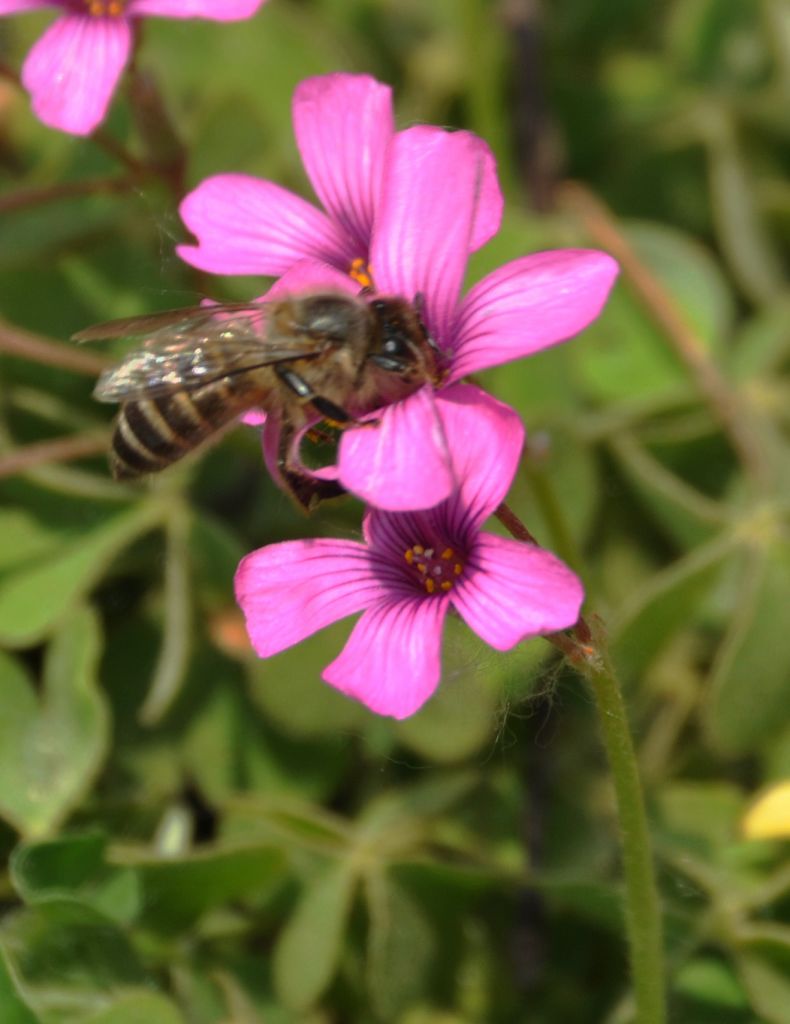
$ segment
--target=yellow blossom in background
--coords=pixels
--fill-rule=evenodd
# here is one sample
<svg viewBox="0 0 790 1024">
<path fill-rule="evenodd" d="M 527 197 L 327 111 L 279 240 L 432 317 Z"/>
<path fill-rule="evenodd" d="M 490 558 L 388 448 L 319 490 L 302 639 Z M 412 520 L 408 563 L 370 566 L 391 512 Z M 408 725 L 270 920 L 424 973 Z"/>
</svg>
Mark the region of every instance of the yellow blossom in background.
<svg viewBox="0 0 790 1024">
<path fill-rule="evenodd" d="M 790 838 L 790 780 L 785 780 L 774 785 L 762 793 L 753 804 L 743 819 L 742 828 L 747 839 L 765 839 Z"/>
</svg>

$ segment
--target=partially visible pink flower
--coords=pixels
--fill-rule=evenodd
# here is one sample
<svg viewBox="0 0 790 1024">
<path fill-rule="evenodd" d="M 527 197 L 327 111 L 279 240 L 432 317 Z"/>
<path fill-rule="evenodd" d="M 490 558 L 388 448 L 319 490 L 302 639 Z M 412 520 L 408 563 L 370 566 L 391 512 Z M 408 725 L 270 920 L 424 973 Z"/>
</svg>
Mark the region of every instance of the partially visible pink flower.
<svg viewBox="0 0 790 1024">
<path fill-rule="evenodd" d="M 222 175 L 205 180 L 182 202 L 181 215 L 199 244 L 179 246 L 178 253 L 195 266 L 213 273 L 282 275 L 267 297 L 312 288 L 359 291 L 363 285 L 380 294 L 419 300 L 428 331 L 443 354 L 444 376 L 434 402 L 432 387 L 375 413 L 377 425 L 343 432 L 336 465 L 321 472 L 376 507 L 394 511 L 427 508 L 448 497 L 454 485 L 450 454 L 437 426 L 437 404 L 467 374 L 541 351 L 580 332 L 599 314 L 617 274 L 617 263 L 605 253 L 588 250 L 559 250 L 528 255 L 496 270 L 460 297 L 469 254 L 490 239 L 500 224 L 502 200 L 490 149 L 475 135 L 425 126 L 394 132 L 390 89 L 366 76 L 334 74 L 306 80 L 297 88 L 292 106 L 297 140 L 309 176 L 326 212 L 275 184 L 243 175 Z M 264 426 L 264 456 L 276 479 L 280 424 L 269 417 Z"/>
<path fill-rule="evenodd" d="M 118 81 L 130 55 L 132 40 L 132 23 L 136 18 L 153 15 L 175 18 L 199 18 L 217 21 L 230 21 L 244 19 L 254 14 L 265 0 L 0 0 L 0 16 L 48 7 L 59 8 L 63 13 L 36 42 L 27 57 L 22 70 L 22 82 L 30 94 L 34 112 L 44 124 L 77 135 L 89 135 L 103 120 Z"/>
<path fill-rule="evenodd" d="M 420 299 L 424 321 L 443 358 L 445 375 L 438 390 L 425 388 L 405 400 L 376 411 L 376 425 L 342 432 L 335 475 L 344 487 L 375 507 L 395 511 L 428 508 L 447 497 L 454 486 L 451 455 L 436 425 L 436 405 L 451 397 L 457 382 L 468 374 L 535 353 L 574 336 L 599 315 L 619 270 L 611 256 L 596 250 L 566 249 L 535 253 L 502 265 L 461 296 L 461 290 L 481 198 L 482 157 L 473 135 L 417 127 L 398 133 L 389 147 L 389 172 L 377 210 L 370 252 L 371 271 L 377 293 Z M 269 296 L 306 288 L 351 289 L 354 284 L 324 263 L 303 259 L 276 283 Z M 268 422 L 264 428 L 264 454 L 270 471 L 276 476 L 277 422 Z"/>
<path fill-rule="evenodd" d="M 362 612 L 342 653 L 323 671 L 324 680 L 381 714 L 403 719 L 418 710 L 433 693 L 439 683 L 441 634 L 445 616 L 453 608 L 484 641 L 498 650 L 508 650 L 525 638 L 565 629 L 576 623 L 584 594 L 579 579 L 554 556 L 536 546 L 482 532 L 479 528 L 505 497 L 517 466 L 523 442 L 523 429 L 515 412 L 469 385 L 457 385 L 441 404 L 441 417 L 458 485 L 451 498 L 426 511 L 409 513 L 367 512 L 364 523 L 364 543 L 323 538 L 274 544 L 249 554 L 240 564 L 236 578 L 236 592 L 254 648 L 262 658 L 276 654 L 335 621 Z"/>
<path fill-rule="evenodd" d="M 304 259 L 319 260 L 365 284 L 382 197 L 393 175 L 389 151 L 398 134 L 394 128 L 391 88 L 366 75 L 335 73 L 304 80 L 295 90 L 292 107 L 295 136 L 305 169 L 323 210 L 275 183 L 243 174 L 221 174 L 206 179 L 183 199 L 180 216 L 199 244 L 177 246 L 177 253 L 189 264 L 210 273 L 280 276 Z M 484 142 L 468 132 L 459 132 L 477 167 L 475 221 L 463 245 L 476 250 L 497 232 L 501 218 L 502 200 L 492 154 Z M 411 169 L 401 164 L 398 169 L 401 189 L 407 188 Z M 440 128 L 425 128 L 424 134 L 446 135 Z M 445 184 L 452 191 L 454 187 L 452 173 Z"/>
<path fill-rule="evenodd" d="M 603 251 L 567 249 L 535 253 L 510 262 L 489 274 L 462 296 L 461 290 L 470 248 L 463 244 L 477 218 L 479 169 L 475 156 L 455 133 L 432 133 L 428 147 L 424 127 L 401 132 L 391 148 L 389 187 L 384 194 L 371 250 L 371 262 L 377 292 L 408 297 L 421 296 L 423 316 L 430 334 L 444 356 L 445 375 L 440 393 L 448 397 L 458 381 L 469 374 L 541 351 L 580 332 L 599 315 L 619 270 L 615 261 Z M 420 393 L 377 412 L 378 427 L 345 431 L 341 440 L 338 463 L 339 480 L 348 489 L 376 507 L 398 510 L 429 507 L 449 495 L 453 482 L 448 453 L 437 447 L 431 427 L 433 414 Z M 410 464 L 434 464 L 427 486 L 414 486 L 408 471 L 397 477 L 391 467 L 405 465 L 403 449 L 408 447 Z"/>
</svg>

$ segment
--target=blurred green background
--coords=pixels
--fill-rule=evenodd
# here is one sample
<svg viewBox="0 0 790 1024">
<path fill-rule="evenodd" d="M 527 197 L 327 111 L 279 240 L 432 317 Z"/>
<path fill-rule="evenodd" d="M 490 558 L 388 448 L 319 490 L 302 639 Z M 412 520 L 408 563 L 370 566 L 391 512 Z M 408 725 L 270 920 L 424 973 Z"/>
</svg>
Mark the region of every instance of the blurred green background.
<svg viewBox="0 0 790 1024">
<path fill-rule="evenodd" d="M 77 329 L 108 318 L 262 292 L 264 281 L 200 277 L 173 256 L 181 229 L 171 175 L 131 173 L 104 145 L 63 135 L 39 125 L 12 77 L 51 14 L 0 19 L 0 421 L 0 1020 L 5 1024 L 256 1024 L 554 1022 L 625 1024 L 632 1019 L 621 914 L 616 821 L 591 698 L 543 640 L 501 657 L 450 624 L 439 695 L 403 724 L 377 718 L 319 681 L 350 627 L 345 623 L 264 664 L 250 657 L 232 597 L 232 576 L 240 555 L 265 543 L 308 533 L 355 536 L 361 508 L 349 499 L 304 521 L 264 475 L 256 432 L 240 427 L 203 457 L 137 489 L 110 482 L 103 455 L 111 411 L 90 399 L 101 349 L 74 349 L 66 340 Z M 755 795 L 790 778 L 790 377 L 790 300 L 786 272 L 790 224 L 790 5 L 784 0 L 609 0 L 433 0 L 273 0 L 249 23 L 146 21 L 139 67 L 156 78 L 186 150 L 185 187 L 219 170 L 258 173 L 308 194 L 290 126 L 290 93 L 303 76 L 339 69 L 367 71 L 395 85 L 398 126 L 424 121 L 476 130 L 494 146 L 508 203 L 502 231 L 472 262 L 469 281 L 506 260 L 540 248 L 590 244 L 614 252 L 625 271 L 603 317 L 573 343 L 486 375 L 485 384 L 524 415 L 532 445 L 509 501 L 537 537 L 581 571 L 593 613 L 605 620 L 630 707 L 658 858 L 674 1021 L 690 1024 L 790 1023 L 790 809 L 745 818 Z M 145 145 L 122 90 L 102 131 L 145 162 Z"/>
</svg>

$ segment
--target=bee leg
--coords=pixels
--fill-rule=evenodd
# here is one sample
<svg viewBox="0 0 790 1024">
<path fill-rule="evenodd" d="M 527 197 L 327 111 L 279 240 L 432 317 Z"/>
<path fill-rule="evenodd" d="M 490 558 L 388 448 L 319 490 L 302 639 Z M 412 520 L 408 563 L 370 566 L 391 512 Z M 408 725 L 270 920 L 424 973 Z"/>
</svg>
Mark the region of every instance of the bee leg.
<svg viewBox="0 0 790 1024">
<path fill-rule="evenodd" d="M 298 397 L 312 405 L 319 414 L 335 426 L 343 426 L 353 422 L 353 418 L 344 409 L 325 397 L 318 395 L 304 379 L 303 377 L 293 370 L 283 367 L 278 367 L 276 372 L 280 378 Z"/>
<path fill-rule="evenodd" d="M 340 427 L 347 426 L 355 422 L 353 418 L 341 407 L 330 400 L 316 394 L 311 400 L 311 405 L 333 426 Z"/>
<path fill-rule="evenodd" d="M 313 511 L 322 500 L 340 496 L 347 491 L 335 480 L 322 480 L 311 475 L 293 461 L 293 443 L 296 431 L 291 425 L 283 425 L 279 440 L 277 456 L 278 468 L 283 482 L 294 501 L 307 512 Z"/>
<path fill-rule="evenodd" d="M 418 317 L 419 324 L 428 343 L 434 351 L 441 352 L 439 346 L 429 333 L 425 323 L 426 298 L 424 292 L 417 292 L 414 297 L 413 304 Z"/>
</svg>

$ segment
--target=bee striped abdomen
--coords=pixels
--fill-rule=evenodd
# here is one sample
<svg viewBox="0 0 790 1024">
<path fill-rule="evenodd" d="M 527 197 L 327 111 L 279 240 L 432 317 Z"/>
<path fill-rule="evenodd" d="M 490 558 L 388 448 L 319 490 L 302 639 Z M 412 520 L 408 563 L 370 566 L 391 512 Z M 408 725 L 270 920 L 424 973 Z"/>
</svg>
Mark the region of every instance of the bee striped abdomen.
<svg viewBox="0 0 790 1024">
<path fill-rule="evenodd" d="M 122 405 L 117 420 L 112 442 L 111 469 L 115 479 L 129 479 L 158 471 L 177 461 L 238 416 L 246 407 L 237 391 L 228 380 L 222 379 L 191 392 L 184 390 L 149 399 L 127 402 Z"/>
</svg>

